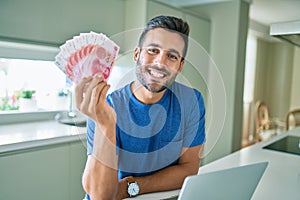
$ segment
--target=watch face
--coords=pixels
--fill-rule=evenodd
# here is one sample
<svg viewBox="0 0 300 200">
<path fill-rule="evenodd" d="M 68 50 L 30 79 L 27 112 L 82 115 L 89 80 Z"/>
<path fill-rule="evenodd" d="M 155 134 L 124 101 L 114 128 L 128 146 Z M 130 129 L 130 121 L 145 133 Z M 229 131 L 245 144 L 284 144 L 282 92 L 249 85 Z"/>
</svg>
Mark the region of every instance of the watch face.
<svg viewBox="0 0 300 200">
<path fill-rule="evenodd" d="M 139 192 L 139 186 L 134 182 L 135 183 L 130 183 L 128 187 L 128 194 L 131 196 L 136 196 Z"/>
</svg>

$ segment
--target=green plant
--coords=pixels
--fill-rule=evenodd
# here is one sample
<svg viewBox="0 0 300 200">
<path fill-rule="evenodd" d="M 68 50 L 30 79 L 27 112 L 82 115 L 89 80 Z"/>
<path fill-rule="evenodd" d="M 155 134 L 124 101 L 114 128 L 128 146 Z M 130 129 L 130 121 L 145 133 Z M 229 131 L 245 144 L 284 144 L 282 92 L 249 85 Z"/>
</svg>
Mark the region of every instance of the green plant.
<svg viewBox="0 0 300 200">
<path fill-rule="evenodd" d="M 23 91 L 22 92 L 22 98 L 31 99 L 33 95 L 36 91 L 34 90 L 25 90 Z"/>
<path fill-rule="evenodd" d="M 68 95 L 68 91 L 66 89 L 62 89 L 58 91 L 58 96 L 61 97 L 67 97 Z"/>
<path fill-rule="evenodd" d="M 20 109 L 19 108 L 19 106 L 14 105 L 10 99 L 5 98 L 1 98 L 0 107 L 0 111 L 16 110 Z"/>
</svg>

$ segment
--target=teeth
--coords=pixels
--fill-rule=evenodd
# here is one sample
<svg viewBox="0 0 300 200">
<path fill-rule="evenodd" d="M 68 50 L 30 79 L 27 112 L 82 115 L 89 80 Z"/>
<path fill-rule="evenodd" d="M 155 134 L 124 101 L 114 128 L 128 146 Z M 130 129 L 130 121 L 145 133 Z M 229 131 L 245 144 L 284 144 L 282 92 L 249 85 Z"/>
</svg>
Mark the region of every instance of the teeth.
<svg viewBox="0 0 300 200">
<path fill-rule="evenodd" d="M 155 77 L 159 78 L 163 78 L 164 76 L 165 75 L 151 70 L 150 69 L 150 74 Z"/>
</svg>

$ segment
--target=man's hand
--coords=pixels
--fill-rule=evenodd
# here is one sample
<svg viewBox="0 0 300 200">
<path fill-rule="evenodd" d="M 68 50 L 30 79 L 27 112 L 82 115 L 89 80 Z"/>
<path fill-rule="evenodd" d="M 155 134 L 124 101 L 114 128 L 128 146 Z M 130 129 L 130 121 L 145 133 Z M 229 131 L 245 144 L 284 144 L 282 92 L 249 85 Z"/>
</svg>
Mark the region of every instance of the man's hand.
<svg viewBox="0 0 300 200">
<path fill-rule="evenodd" d="M 108 129 L 110 129 L 116 125 L 116 114 L 112 107 L 107 104 L 106 99 L 106 95 L 108 90 L 110 86 L 105 82 L 103 76 L 97 76 L 93 77 L 88 77 L 83 79 L 75 88 L 76 108 L 84 114 L 93 119 L 99 129 L 105 132 Z"/>
</svg>

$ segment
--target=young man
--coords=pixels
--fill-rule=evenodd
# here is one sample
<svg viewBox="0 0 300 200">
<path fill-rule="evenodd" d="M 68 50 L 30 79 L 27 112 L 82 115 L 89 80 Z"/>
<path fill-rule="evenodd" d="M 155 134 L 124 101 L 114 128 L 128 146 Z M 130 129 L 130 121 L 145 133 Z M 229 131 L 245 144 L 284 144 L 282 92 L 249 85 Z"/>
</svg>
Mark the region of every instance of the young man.
<svg viewBox="0 0 300 200">
<path fill-rule="evenodd" d="M 89 117 L 87 132 L 88 157 L 83 176 L 83 186 L 87 194 L 87 199 L 97 200 L 102 199 L 121 199 L 146 193 L 176 189 L 180 188 L 186 176 L 196 174 L 200 164 L 201 154 L 205 140 L 205 112 L 204 103 L 200 92 L 176 82 L 176 76 L 182 71 L 188 44 L 189 25 L 181 19 L 169 16 L 159 16 L 149 21 L 140 37 L 138 46 L 135 48 L 133 57 L 136 64 L 136 72 L 137 80 L 114 92 L 106 97 L 109 86 L 102 77 L 87 77 L 75 87 L 77 108 Z"/>
</svg>

